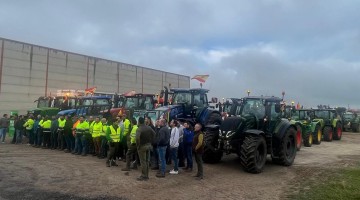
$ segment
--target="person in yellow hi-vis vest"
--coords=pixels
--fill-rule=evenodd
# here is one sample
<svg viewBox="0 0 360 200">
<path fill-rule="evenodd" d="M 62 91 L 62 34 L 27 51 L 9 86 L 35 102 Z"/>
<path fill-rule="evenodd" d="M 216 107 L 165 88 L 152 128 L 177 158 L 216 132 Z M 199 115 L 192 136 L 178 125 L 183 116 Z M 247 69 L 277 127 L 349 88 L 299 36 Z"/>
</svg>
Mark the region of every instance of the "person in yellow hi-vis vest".
<svg viewBox="0 0 360 200">
<path fill-rule="evenodd" d="M 107 121 L 106 117 L 101 119 L 102 126 L 102 130 L 100 134 L 100 139 L 101 143 L 99 159 L 102 159 L 107 157 L 107 143 L 106 132 L 108 128 Z"/>
<path fill-rule="evenodd" d="M 109 126 L 106 132 L 106 136 L 109 144 L 109 153 L 107 157 L 106 165 L 107 167 L 114 166 L 118 166 L 116 163 L 115 152 L 117 152 L 119 147 L 120 139 L 121 128 L 119 126 L 117 121 L 114 121 L 112 125 Z"/>
<path fill-rule="evenodd" d="M 136 119 L 134 118 L 133 117 L 132 124 L 132 128 L 130 134 L 128 134 L 126 135 L 127 139 L 128 150 L 126 154 L 126 167 L 121 170 L 123 171 L 130 171 L 130 165 L 133 157 L 134 157 L 135 154 L 135 158 L 137 153 L 136 138 L 136 132 L 138 128 Z M 133 168 L 136 169 L 138 169 L 137 168 L 136 159 Z"/>
<path fill-rule="evenodd" d="M 45 118 L 43 122 L 40 126 L 42 127 L 43 135 L 43 148 L 49 148 L 51 144 L 50 143 L 50 139 L 51 133 L 50 128 L 51 130 L 51 125 L 52 121 L 50 120 L 49 116 L 45 116 Z"/>
<path fill-rule="evenodd" d="M 94 145 L 94 152 L 93 156 L 99 156 L 100 154 L 100 146 L 101 144 L 100 137 L 103 127 L 101 120 L 100 122 L 100 117 L 96 117 L 94 123 L 92 125 L 92 137 Z"/>
<path fill-rule="evenodd" d="M 87 143 L 87 149 L 88 153 L 93 154 L 94 154 L 94 144 L 92 136 L 93 127 L 94 123 L 95 123 L 94 118 L 93 116 L 89 116 L 88 120 L 89 126 L 89 134 L 86 135 Z"/>
<path fill-rule="evenodd" d="M 124 115 L 120 116 L 122 121 L 121 121 L 119 126 L 122 127 L 122 136 L 120 146 L 119 148 L 121 152 L 120 155 L 121 157 L 125 157 L 126 154 L 129 147 L 128 148 L 128 144 L 127 140 L 129 139 L 130 135 L 131 127 L 131 123 L 129 119 L 127 119 L 126 114 L 122 114 Z"/>
<path fill-rule="evenodd" d="M 89 134 L 89 124 L 82 115 L 79 118 L 79 122 L 76 127 L 76 142 L 77 144 L 75 148 L 75 152 L 78 152 L 75 154 L 85 156 L 87 155 L 87 134 Z"/>
<path fill-rule="evenodd" d="M 61 115 L 58 120 L 58 133 L 57 137 L 58 135 L 57 141 L 58 145 L 57 149 L 60 150 L 64 150 L 65 148 L 65 136 L 64 129 L 66 121 L 65 116 L 63 115 Z"/>
<path fill-rule="evenodd" d="M 34 133 L 33 129 L 34 123 L 33 117 L 31 114 L 29 118 L 23 126 L 26 128 L 26 131 L 29 138 L 29 142 L 28 145 L 30 145 L 34 143 Z"/>
</svg>

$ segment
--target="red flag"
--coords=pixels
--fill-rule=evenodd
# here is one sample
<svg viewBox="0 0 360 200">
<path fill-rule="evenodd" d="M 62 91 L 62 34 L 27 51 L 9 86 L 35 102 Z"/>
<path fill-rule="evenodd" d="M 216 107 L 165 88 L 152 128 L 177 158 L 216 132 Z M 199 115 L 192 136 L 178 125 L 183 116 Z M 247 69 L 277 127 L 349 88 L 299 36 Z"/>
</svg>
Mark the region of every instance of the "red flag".
<svg viewBox="0 0 360 200">
<path fill-rule="evenodd" d="M 123 93 L 123 96 L 133 96 L 137 93 L 133 90 Z"/>
<path fill-rule="evenodd" d="M 209 75 L 196 75 L 191 79 L 195 79 L 202 83 L 206 83 L 204 82 L 208 79 Z"/>
<path fill-rule="evenodd" d="M 90 94 L 88 93 L 92 94 L 96 91 L 96 87 L 91 87 L 93 88 L 89 88 L 85 89 L 85 94 Z"/>
<path fill-rule="evenodd" d="M 298 101 L 296 108 L 297 110 L 301 109 L 300 103 Z"/>
</svg>

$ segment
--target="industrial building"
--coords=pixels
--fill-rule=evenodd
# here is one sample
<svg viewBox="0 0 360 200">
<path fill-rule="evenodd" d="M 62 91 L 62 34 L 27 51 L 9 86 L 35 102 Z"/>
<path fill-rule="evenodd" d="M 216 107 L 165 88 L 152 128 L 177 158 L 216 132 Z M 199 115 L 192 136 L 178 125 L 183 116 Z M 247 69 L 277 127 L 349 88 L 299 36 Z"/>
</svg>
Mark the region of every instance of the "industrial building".
<svg viewBox="0 0 360 200">
<path fill-rule="evenodd" d="M 139 93 L 146 93 L 157 94 L 165 86 L 186 88 L 190 88 L 190 77 L 186 76 L 129 64 L 65 51 L 12 40 L 0 38 L 0 114 L 7 113 L 13 110 L 17 111 L 21 114 L 25 114 L 28 109 L 37 105 L 33 102 L 40 96 L 44 96 L 55 95 L 57 90 L 64 89 L 84 90 L 85 88 L 97 87 L 96 91 L 110 93 L 116 93 L 121 94 L 133 90 Z"/>
</svg>

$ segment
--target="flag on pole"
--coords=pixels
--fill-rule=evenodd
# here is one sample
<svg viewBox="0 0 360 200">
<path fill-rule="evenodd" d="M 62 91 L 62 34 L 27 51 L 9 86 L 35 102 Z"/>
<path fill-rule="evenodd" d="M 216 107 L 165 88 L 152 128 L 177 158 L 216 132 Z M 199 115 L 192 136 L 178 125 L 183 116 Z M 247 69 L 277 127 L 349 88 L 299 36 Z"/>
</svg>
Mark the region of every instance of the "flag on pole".
<svg viewBox="0 0 360 200">
<path fill-rule="evenodd" d="M 296 108 L 297 110 L 301 109 L 301 106 L 299 102 L 298 101 Z"/>
<path fill-rule="evenodd" d="M 123 96 L 133 96 L 137 93 L 133 90 L 123 93 Z"/>
<path fill-rule="evenodd" d="M 199 82 L 204 83 L 206 83 L 204 82 L 208 79 L 209 75 L 195 75 L 192 79 L 198 80 Z"/>
<path fill-rule="evenodd" d="M 94 94 L 95 90 L 96 92 L 96 87 L 93 87 L 85 89 L 85 94 Z"/>
</svg>

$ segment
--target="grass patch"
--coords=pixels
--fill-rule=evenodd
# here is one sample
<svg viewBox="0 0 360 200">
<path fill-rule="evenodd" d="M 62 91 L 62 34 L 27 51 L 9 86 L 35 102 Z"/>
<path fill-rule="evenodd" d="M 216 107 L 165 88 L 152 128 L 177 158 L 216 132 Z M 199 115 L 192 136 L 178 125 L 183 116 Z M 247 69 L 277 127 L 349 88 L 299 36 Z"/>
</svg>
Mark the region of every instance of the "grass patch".
<svg viewBox="0 0 360 200">
<path fill-rule="evenodd" d="M 343 171 L 335 173 L 328 173 L 329 176 L 325 178 L 326 177 L 319 178 L 318 181 L 305 183 L 307 184 L 302 186 L 302 188 L 297 195 L 291 195 L 290 199 L 301 200 L 307 200 L 311 199 L 322 200 L 322 199 L 327 200 L 349 200 L 356 199 L 360 200 L 360 167 L 356 167 L 358 168 L 344 169 Z"/>
</svg>

